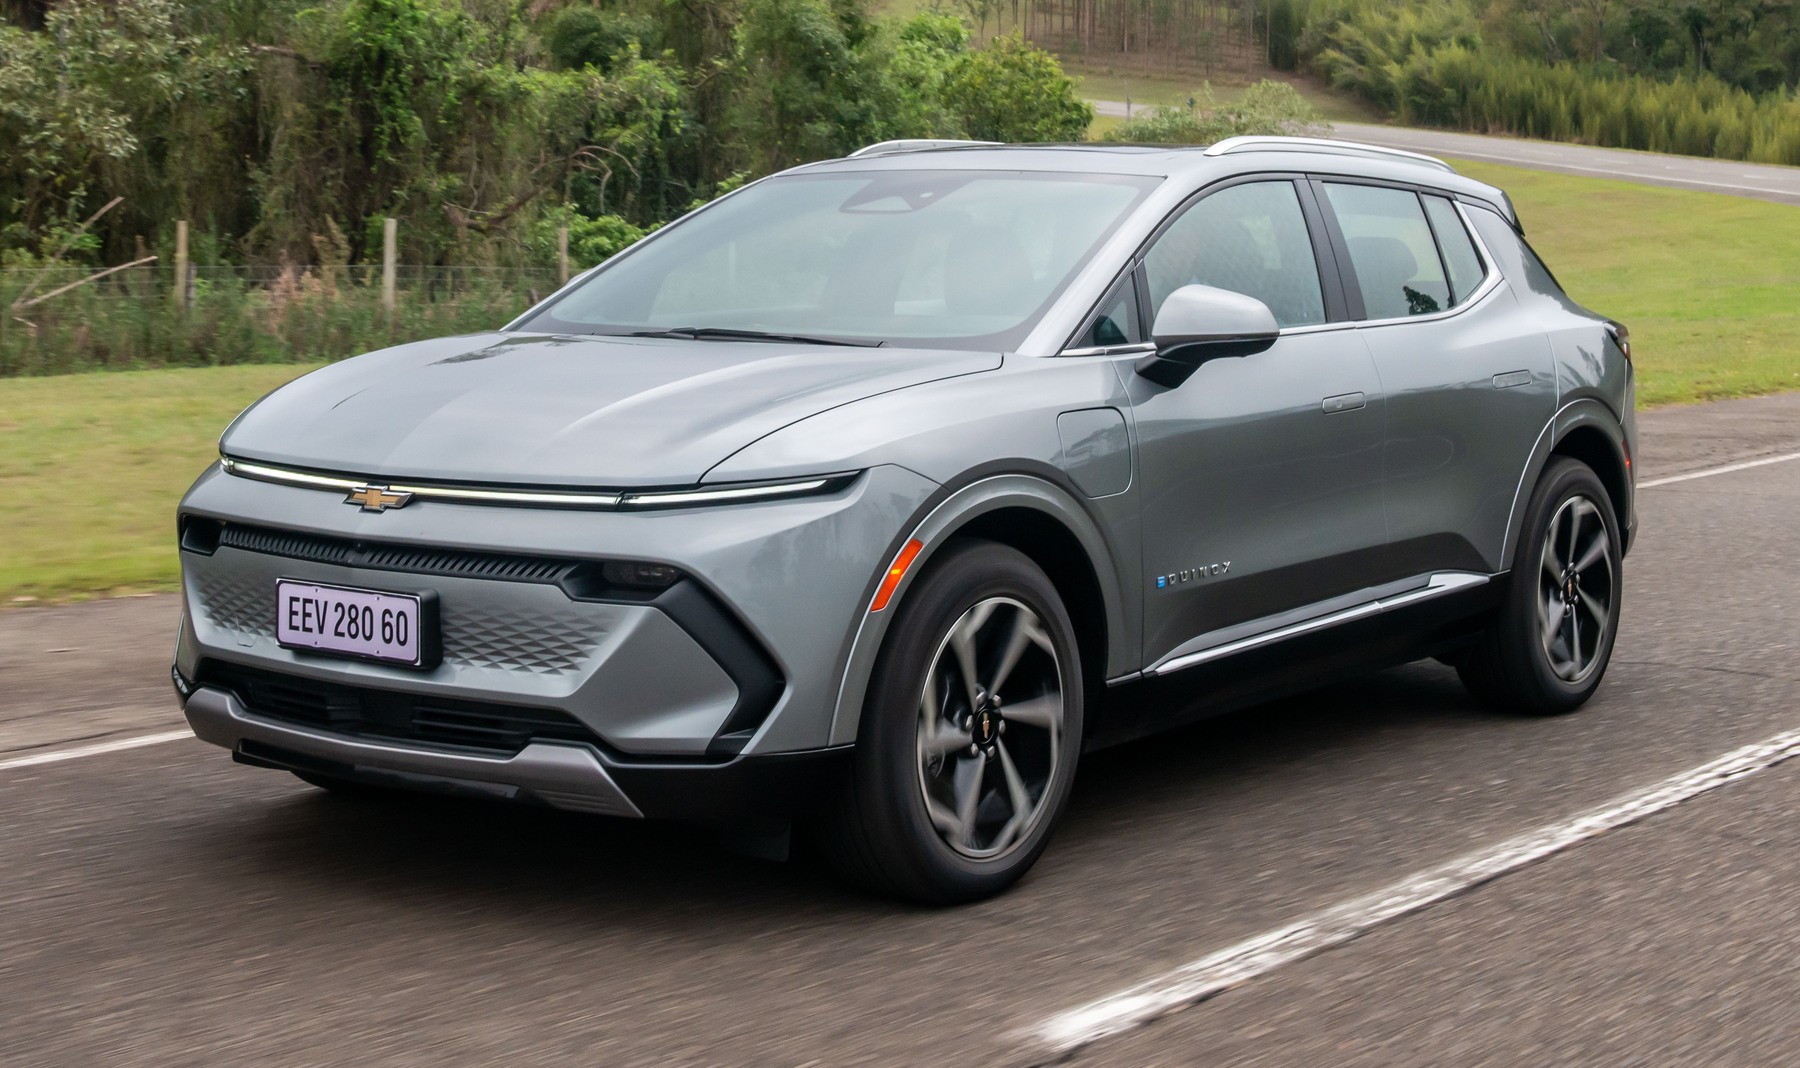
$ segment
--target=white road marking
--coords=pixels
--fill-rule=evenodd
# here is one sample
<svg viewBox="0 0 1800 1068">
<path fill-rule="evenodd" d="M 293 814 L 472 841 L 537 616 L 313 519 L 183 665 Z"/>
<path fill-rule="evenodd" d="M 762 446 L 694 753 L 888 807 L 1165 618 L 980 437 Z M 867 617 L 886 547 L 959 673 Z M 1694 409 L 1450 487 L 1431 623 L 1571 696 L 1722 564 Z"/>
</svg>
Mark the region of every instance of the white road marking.
<svg viewBox="0 0 1800 1068">
<path fill-rule="evenodd" d="M 1346 901 L 1182 966 L 1113 995 L 1055 1015 L 1019 1037 L 1047 1048 L 1056 1060 L 1101 1039 L 1134 1029 L 1166 1013 L 1205 999 L 1283 966 L 1344 944 L 1383 924 L 1475 887 L 1606 832 L 1646 818 L 1699 795 L 1767 769 L 1800 754 L 1800 729 L 1739 749 L 1695 769 L 1671 777 L 1596 810 L 1506 840 L 1493 847 L 1416 874 L 1366 895 Z"/>
<path fill-rule="evenodd" d="M 1638 489 L 1644 489 L 1779 463 L 1800 460 L 1800 452 L 1791 453 L 1735 463 L 1688 473 L 1649 480 L 1638 484 Z"/>
<path fill-rule="evenodd" d="M 171 731 L 116 739 L 74 747 L 35 752 L 20 756 L 0 759 L 0 771 L 71 760 L 156 745 L 195 737 L 190 729 Z"/>
</svg>

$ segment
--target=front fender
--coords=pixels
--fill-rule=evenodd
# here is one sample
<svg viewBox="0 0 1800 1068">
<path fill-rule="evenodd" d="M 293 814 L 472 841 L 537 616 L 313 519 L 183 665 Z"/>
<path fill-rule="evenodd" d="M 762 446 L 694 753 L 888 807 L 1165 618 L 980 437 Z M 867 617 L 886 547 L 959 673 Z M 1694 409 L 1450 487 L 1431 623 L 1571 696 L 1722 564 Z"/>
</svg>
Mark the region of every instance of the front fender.
<svg viewBox="0 0 1800 1068">
<path fill-rule="evenodd" d="M 1106 617 L 1108 644 L 1106 652 L 1108 677 L 1131 670 L 1131 633 L 1127 624 L 1129 609 L 1121 595 L 1120 566 L 1099 526 L 1074 493 L 1047 478 L 1025 473 L 1001 473 L 977 477 L 958 488 L 950 488 L 929 500 L 870 578 L 869 591 L 871 597 L 894 557 L 913 538 L 923 545 L 883 612 L 863 611 L 847 660 L 833 716 L 829 743 L 835 746 L 855 741 L 869 683 L 887 631 L 914 581 L 961 529 L 980 516 L 1005 508 L 1031 508 L 1062 524 L 1077 539 L 1095 572 Z"/>
</svg>

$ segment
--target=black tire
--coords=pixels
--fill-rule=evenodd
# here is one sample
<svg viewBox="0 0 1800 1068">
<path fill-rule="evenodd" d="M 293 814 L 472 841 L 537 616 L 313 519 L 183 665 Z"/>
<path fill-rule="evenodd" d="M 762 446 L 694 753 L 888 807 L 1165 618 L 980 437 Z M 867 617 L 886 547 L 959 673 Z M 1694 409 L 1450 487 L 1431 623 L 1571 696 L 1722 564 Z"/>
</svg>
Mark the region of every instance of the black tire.
<svg viewBox="0 0 1800 1068">
<path fill-rule="evenodd" d="M 390 800 L 399 792 L 390 788 L 346 778 L 296 770 L 291 773 L 304 782 L 338 796 L 359 801 Z"/>
<path fill-rule="evenodd" d="M 1588 466 L 1572 459 L 1555 456 L 1546 467 L 1530 499 L 1501 602 L 1489 626 L 1458 665 L 1459 676 L 1472 695 L 1498 709 L 1526 715 L 1550 715 L 1571 712 L 1588 700 L 1603 679 L 1617 633 L 1622 595 L 1621 538 L 1612 503 L 1602 483 Z M 1596 613 L 1594 604 L 1604 604 L 1605 613 Z"/>
<path fill-rule="evenodd" d="M 997 543 L 970 540 L 947 547 L 910 588 L 888 633 L 865 701 L 854 759 L 835 801 L 816 827 L 824 856 L 851 882 L 874 892 L 928 904 L 956 904 L 990 897 L 1016 882 L 1040 856 L 1068 798 L 1081 746 L 1084 702 L 1083 675 L 1074 629 L 1054 585 L 1026 555 Z M 968 649 L 975 676 L 998 677 L 997 700 L 962 674 L 962 649 Z M 1005 649 L 1022 647 L 1009 661 Z"/>
</svg>

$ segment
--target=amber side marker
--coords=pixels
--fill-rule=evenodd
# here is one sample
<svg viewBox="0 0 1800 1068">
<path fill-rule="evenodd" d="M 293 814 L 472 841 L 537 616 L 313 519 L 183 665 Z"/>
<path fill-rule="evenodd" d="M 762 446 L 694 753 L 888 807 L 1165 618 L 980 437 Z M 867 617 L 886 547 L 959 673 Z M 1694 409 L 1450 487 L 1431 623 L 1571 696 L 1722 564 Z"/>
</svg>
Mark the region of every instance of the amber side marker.
<svg viewBox="0 0 1800 1068">
<path fill-rule="evenodd" d="M 878 589 L 870 606 L 870 612 L 878 612 L 885 609 L 902 578 L 923 547 L 919 540 L 913 539 L 908 542 L 897 555 Z"/>
</svg>

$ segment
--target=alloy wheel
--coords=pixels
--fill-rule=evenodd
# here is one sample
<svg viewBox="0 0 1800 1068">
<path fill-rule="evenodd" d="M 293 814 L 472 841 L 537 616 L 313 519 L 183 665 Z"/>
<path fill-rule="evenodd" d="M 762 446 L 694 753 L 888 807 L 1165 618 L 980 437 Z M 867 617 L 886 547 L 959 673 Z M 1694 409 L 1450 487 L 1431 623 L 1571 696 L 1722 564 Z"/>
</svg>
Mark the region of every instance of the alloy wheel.
<svg viewBox="0 0 1800 1068">
<path fill-rule="evenodd" d="M 1617 581 L 1613 566 L 1610 535 L 1600 508 L 1587 496 L 1577 494 L 1562 503 L 1548 525 L 1542 550 L 1537 603 L 1540 641 L 1552 671 L 1566 683 L 1580 684 L 1598 667 L 1615 619 Z"/>
<path fill-rule="evenodd" d="M 1026 604 L 1008 597 L 990 597 L 964 611 L 941 641 L 921 687 L 917 739 L 918 780 L 929 820 L 945 843 L 964 857 L 986 860 L 1006 854 L 1027 839 L 1042 815 L 1062 758 L 1066 718 L 1061 662 L 1042 618 Z"/>
</svg>

